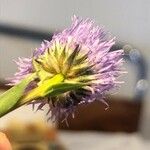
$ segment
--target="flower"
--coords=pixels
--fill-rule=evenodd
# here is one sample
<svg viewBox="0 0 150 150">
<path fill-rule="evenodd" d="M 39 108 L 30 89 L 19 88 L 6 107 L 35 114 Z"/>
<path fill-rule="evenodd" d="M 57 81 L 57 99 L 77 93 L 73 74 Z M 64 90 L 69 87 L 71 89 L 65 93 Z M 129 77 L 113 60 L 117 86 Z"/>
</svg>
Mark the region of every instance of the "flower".
<svg viewBox="0 0 150 150">
<path fill-rule="evenodd" d="M 124 53 L 123 50 L 119 50 L 110 52 L 110 48 L 115 44 L 115 38 L 111 38 L 110 34 L 103 28 L 96 26 L 92 20 L 88 19 L 84 19 L 74 16 L 72 20 L 72 25 L 68 28 L 59 33 L 54 35 L 51 41 L 44 41 L 40 48 L 36 49 L 33 54 L 33 57 L 29 58 L 19 58 L 19 61 L 16 62 L 19 68 L 19 72 L 16 73 L 10 84 L 16 84 L 27 75 L 31 73 L 37 72 L 38 76 L 37 87 L 42 86 L 47 79 L 51 79 L 56 75 L 61 75 L 63 84 L 60 85 L 63 89 L 63 93 L 59 93 L 59 89 L 57 92 L 59 94 L 49 95 L 45 95 L 39 100 L 32 103 L 40 103 L 38 109 L 42 109 L 45 104 L 49 104 L 50 108 L 51 115 L 50 119 L 58 119 L 67 118 L 70 113 L 73 114 L 75 109 L 78 105 L 83 103 L 87 104 L 99 99 L 103 100 L 104 95 L 109 91 L 118 86 L 119 81 L 117 81 L 118 77 L 123 73 L 122 63 L 123 65 L 123 59 L 122 57 Z M 77 84 L 76 88 L 67 85 L 69 84 Z"/>
</svg>

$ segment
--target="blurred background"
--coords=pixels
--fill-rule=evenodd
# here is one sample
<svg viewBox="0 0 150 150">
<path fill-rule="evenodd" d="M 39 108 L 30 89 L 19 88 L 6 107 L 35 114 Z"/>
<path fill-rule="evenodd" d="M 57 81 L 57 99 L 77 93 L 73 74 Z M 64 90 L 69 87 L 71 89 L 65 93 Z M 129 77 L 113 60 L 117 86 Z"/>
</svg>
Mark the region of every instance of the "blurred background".
<svg viewBox="0 0 150 150">
<path fill-rule="evenodd" d="M 123 48 L 126 54 L 125 57 L 126 62 L 125 66 L 128 72 L 129 73 L 122 77 L 125 82 L 119 90 L 112 95 L 108 95 L 106 99 L 110 106 L 110 107 L 106 112 L 104 104 L 94 103 L 92 105 L 84 107 L 80 106 L 76 112 L 76 117 L 74 120 L 69 117 L 69 128 L 63 123 L 59 123 L 54 124 L 46 121 L 46 111 L 34 112 L 31 106 L 25 106 L 0 119 L 0 129 L 7 134 L 11 141 L 15 150 L 44 150 L 48 149 L 89 150 L 135 150 L 146 150 L 150 149 L 150 104 L 149 79 L 150 57 L 149 53 L 150 45 L 150 0 L 125 0 L 127 1 L 119 0 L 75 0 L 67 0 L 63 1 L 57 0 L 12 0 L 0 0 L 0 93 L 4 92 L 9 87 L 5 86 L 6 81 L 5 79 L 12 76 L 17 69 L 16 64 L 12 61 L 20 57 L 28 57 L 36 47 L 39 47 L 43 39 L 50 40 L 54 32 L 57 32 L 69 26 L 71 22 L 71 16 L 76 15 L 85 18 L 87 17 L 95 20 L 97 24 L 105 26 L 117 39 L 117 42 L 111 51 Z"/>
</svg>

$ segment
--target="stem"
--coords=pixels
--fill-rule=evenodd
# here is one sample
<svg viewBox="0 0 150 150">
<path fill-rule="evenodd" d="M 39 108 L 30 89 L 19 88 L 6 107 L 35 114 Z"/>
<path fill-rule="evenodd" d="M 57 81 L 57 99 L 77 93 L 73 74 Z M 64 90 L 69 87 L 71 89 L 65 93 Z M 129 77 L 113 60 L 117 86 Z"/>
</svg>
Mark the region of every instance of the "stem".
<svg viewBox="0 0 150 150">
<path fill-rule="evenodd" d="M 0 96 L 0 117 L 1 117 L 13 110 L 19 107 L 17 104 L 19 100 L 20 100 L 23 95 L 25 90 L 29 83 L 35 79 L 36 77 L 36 73 L 32 74 L 29 75 L 18 84 L 11 88 L 1 95 Z"/>
</svg>

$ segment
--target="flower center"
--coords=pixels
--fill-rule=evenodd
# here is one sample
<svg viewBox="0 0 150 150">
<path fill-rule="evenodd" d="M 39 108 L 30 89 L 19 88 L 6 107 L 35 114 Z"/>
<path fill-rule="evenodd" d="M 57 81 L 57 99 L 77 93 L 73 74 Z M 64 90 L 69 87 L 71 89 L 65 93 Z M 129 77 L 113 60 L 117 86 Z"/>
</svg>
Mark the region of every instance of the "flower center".
<svg viewBox="0 0 150 150">
<path fill-rule="evenodd" d="M 91 75 L 93 75 L 92 68 L 93 67 L 89 65 L 88 58 L 88 54 L 83 54 L 82 49 L 82 47 L 78 45 L 74 46 L 74 48 L 69 45 L 70 44 L 63 45 L 59 43 L 53 43 L 55 44 L 51 47 L 45 50 L 45 53 L 37 58 L 38 59 L 34 59 L 33 63 L 35 71 L 38 72 L 39 70 L 39 75 L 40 81 L 50 78 L 57 74 L 62 74 L 66 80 L 74 81 L 78 82 L 82 81 L 83 82 L 90 79 Z"/>
</svg>

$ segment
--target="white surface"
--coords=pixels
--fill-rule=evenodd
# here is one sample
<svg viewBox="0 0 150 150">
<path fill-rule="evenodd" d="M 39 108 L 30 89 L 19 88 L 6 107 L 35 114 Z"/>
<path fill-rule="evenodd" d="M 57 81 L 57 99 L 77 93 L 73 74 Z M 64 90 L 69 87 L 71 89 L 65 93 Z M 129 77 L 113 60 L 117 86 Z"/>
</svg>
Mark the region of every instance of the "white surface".
<svg viewBox="0 0 150 150">
<path fill-rule="evenodd" d="M 145 141 L 139 134 L 135 134 L 117 133 L 119 134 L 111 133 L 92 132 L 61 132 L 59 136 L 60 136 L 60 139 L 65 145 L 68 150 L 148 150 L 150 149 L 150 145 L 149 141 Z"/>
<path fill-rule="evenodd" d="M 32 53 L 32 52 L 36 47 L 40 46 L 40 43 L 37 43 L 39 42 L 28 39 L 24 39 L 0 34 L 0 79 L 4 79 L 3 80 L 9 77 L 12 77 L 13 75 L 17 70 L 17 66 L 15 62 L 12 60 L 17 60 L 19 56 L 20 57 L 30 57 Z"/>
<path fill-rule="evenodd" d="M 150 1 L 148 0 L 89 0 L 64 0 L 66 1 L 60 0 L 25 0 L 0 0 L 0 10 L 1 8 L 0 17 L 0 21 L 5 23 L 9 23 L 19 25 L 26 26 L 30 28 L 34 28 L 46 30 L 60 29 L 65 27 L 70 24 L 70 17 L 75 14 L 81 16 L 85 17 L 89 17 L 95 19 L 98 24 L 102 24 L 106 26 L 116 37 L 123 41 L 129 42 L 134 45 L 143 50 L 143 54 L 149 54 L 150 28 L 150 8 L 149 10 Z"/>
</svg>

